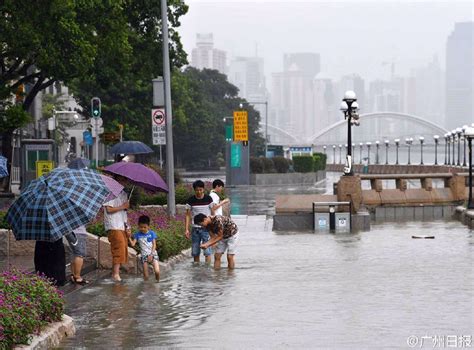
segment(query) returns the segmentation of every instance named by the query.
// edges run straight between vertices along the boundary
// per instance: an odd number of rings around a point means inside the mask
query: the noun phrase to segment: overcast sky
[[[327,75],[336,79],[345,74],[357,73],[367,80],[390,77],[390,66],[381,63],[394,61],[396,74],[407,75],[411,69],[426,65],[436,53],[444,68],[446,39],[453,29],[455,22],[472,21],[474,13],[474,1],[365,1],[267,1],[231,1],[223,0],[217,1],[185,0],[189,7],[189,13],[182,17],[180,32],[185,49],[190,57],[191,51],[196,42],[196,33],[213,33],[215,48],[227,51],[228,59],[234,56],[254,56],[256,51],[265,61],[265,71],[268,79],[272,78],[269,73],[282,71],[283,53],[302,52],[315,52],[321,54],[321,69]],[[267,81],[267,88],[271,87]]]

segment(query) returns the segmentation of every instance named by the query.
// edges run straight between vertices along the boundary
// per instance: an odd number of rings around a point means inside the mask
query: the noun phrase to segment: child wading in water
[[[143,265],[143,270],[144,280],[148,280],[148,264],[151,264],[153,267],[155,275],[157,281],[159,281],[160,276],[159,265],[159,260],[158,255],[156,249],[156,242],[157,236],[155,232],[150,229],[150,218],[145,215],[141,215],[138,220],[138,224],[139,232],[134,233],[132,237],[129,238],[129,242],[133,248],[138,241],[141,253],[141,261]]]

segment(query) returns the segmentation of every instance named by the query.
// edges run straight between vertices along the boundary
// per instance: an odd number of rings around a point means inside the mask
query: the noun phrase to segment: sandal
[[[71,283],[74,283],[75,285],[76,281],[73,274],[72,275],[71,273],[70,278]]]
[[[90,282],[83,278],[81,280],[77,280],[72,274],[72,279],[73,283],[81,285],[86,285],[90,283]]]

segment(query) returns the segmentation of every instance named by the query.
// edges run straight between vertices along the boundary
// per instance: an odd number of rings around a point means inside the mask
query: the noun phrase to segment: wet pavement
[[[234,216],[241,230],[235,271],[215,270],[203,264],[193,265],[190,258],[179,264],[158,283],[144,282],[140,276],[128,275],[124,283],[116,284],[107,278],[99,280],[91,286],[68,295],[66,313],[74,318],[77,330],[76,336],[62,343],[62,348],[207,348],[218,349],[251,348],[352,348],[407,348],[407,337],[467,335],[474,336],[473,289],[474,274],[473,263],[474,241],[473,232],[458,222],[448,221],[373,224],[372,231],[350,234],[271,232],[271,220],[261,216]],[[434,240],[412,239],[413,234],[424,235],[435,234]]]

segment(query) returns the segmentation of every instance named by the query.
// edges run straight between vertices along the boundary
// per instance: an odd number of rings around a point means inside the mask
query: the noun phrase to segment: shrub
[[[274,163],[273,163],[272,159],[263,157],[261,159],[263,165],[263,169],[264,173],[274,173],[276,172],[274,167]]]
[[[275,169],[277,173],[287,173],[289,169],[289,163],[287,159],[281,156],[280,156],[272,158],[272,159],[274,166]]]
[[[326,155],[323,153],[314,153],[313,155],[314,167],[314,171],[323,170],[325,170],[326,166]]]
[[[13,269],[12,271],[4,271],[0,275],[0,349],[6,349],[11,348],[17,344],[28,344],[33,334],[38,334],[43,326],[50,322],[60,321],[64,310],[64,301],[61,292],[52,285],[52,282],[45,277],[32,274]]]
[[[313,170],[313,157],[309,156],[294,156],[293,158],[294,168],[295,172],[299,172],[303,173],[312,172]]]
[[[263,173],[264,169],[264,165],[262,159],[263,158],[255,157],[250,157],[250,172],[255,174],[259,174]]]

